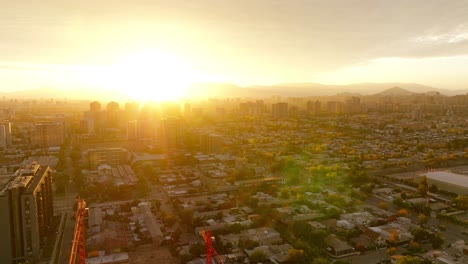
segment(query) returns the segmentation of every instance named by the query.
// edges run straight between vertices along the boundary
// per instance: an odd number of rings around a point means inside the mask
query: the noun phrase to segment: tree
[[[408,216],[409,213],[408,210],[404,209],[400,209],[397,213],[398,216],[400,217],[404,217]]]
[[[252,249],[258,246],[259,246],[259,244],[258,242],[253,240],[248,239],[246,240],[240,240],[239,243],[239,247],[242,249]]]
[[[199,242],[196,243],[191,245],[189,249],[190,254],[194,256],[199,256],[204,253],[206,252],[205,245]]]
[[[438,249],[444,244],[444,240],[440,235],[436,234],[431,240],[431,244],[433,248],[434,249]]]
[[[366,249],[362,244],[358,243],[355,245],[356,250],[357,250],[362,253],[363,253],[367,250]]]
[[[433,151],[428,151],[430,152],[427,152],[425,157],[424,161],[423,161],[427,169],[428,168],[434,168],[437,162],[437,160],[435,156]]]
[[[420,226],[422,226],[428,222],[428,217],[424,214],[420,213],[418,216],[419,223],[422,225]]]
[[[454,199],[454,201],[459,209],[464,209],[462,210],[468,209],[468,196],[466,195],[458,195],[457,198]]]
[[[166,226],[171,227],[174,225],[177,220],[176,219],[173,215],[169,215],[164,217],[163,222],[164,222]]]
[[[307,259],[307,257],[302,249],[290,249],[288,252],[288,263],[306,263]]]
[[[429,233],[424,229],[420,228],[416,228],[410,231],[413,236],[415,241],[421,242],[422,241],[428,238]]]
[[[317,258],[314,258],[312,262],[312,264],[327,264],[331,262],[328,259],[321,257]]]
[[[389,256],[395,255],[397,251],[397,248],[395,247],[391,247],[386,250],[386,254]]]
[[[262,251],[260,250],[256,250],[250,255],[250,259],[251,263],[256,263],[265,261],[267,258],[266,254]]]
[[[413,256],[404,256],[399,259],[398,258],[397,264],[420,264],[424,263],[418,258]]]
[[[385,210],[389,209],[388,208],[388,207],[387,203],[383,202],[380,202],[378,205],[379,208]]]
[[[389,238],[389,240],[390,244],[394,245],[399,241],[399,237],[398,230],[394,229],[391,234]]]
[[[420,243],[417,242],[413,240],[410,243],[410,249],[414,251],[418,251],[421,250],[421,246]]]

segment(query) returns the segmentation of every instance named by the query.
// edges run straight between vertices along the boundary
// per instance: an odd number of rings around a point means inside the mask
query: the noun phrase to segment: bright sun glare
[[[189,84],[193,82],[193,74],[189,69],[184,61],[172,55],[155,51],[144,51],[119,59],[113,64],[91,73],[87,71],[86,78],[88,82],[95,86],[122,92],[130,99],[144,101],[156,101],[173,100],[179,98],[183,95]]]

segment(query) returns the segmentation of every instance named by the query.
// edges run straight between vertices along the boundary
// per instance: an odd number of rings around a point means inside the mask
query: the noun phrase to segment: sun
[[[112,64],[94,68],[87,69],[85,74],[86,83],[90,84],[94,86],[123,93],[127,99],[142,101],[162,101],[175,100],[181,98],[187,88],[194,80],[194,74],[183,60],[171,54],[153,50],[147,50],[138,52],[118,59]]]
[[[129,98],[139,100],[153,100],[158,101],[173,100],[181,97],[193,79],[193,75],[184,61],[170,54],[153,51],[144,51],[123,58],[111,66],[111,71],[118,82],[116,88],[126,93]]]

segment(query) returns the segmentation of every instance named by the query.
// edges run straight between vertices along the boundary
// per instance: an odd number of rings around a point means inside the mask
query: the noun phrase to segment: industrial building
[[[456,194],[463,195],[468,195],[468,175],[458,174],[452,172],[444,171],[436,171],[432,172],[428,172],[421,175],[422,176],[426,176],[428,184],[437,186],[439,189],[451,192]]]
[[[119,165],[127,163],[128,159],[128,153],[126,149],[120,148],[96,148],[94,149],[89,149],[87,152],[87,158],[88,164],[90,168],[94,169],[103,164],[114,165]]]

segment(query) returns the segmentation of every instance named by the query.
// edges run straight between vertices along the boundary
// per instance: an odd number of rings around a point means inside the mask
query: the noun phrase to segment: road
[[[65,223],[62,231],[63,233],[62,240],[60,244],[60,251],[57,263],[61,264],[64,263],[68,263],[70,253],[74,230],[75,221],[72,218],[75,214],[73,207],[75,203],[77,193],[75,189],[71,183],[67,188],[66,194],[62,196],[58,196],[54,197],[54,209],[55,213],[66,213]],[[71,151],[70,146],[73,144],[70,144],[64,149],[65,163],[64,173],[70,176],[72,180],[74,173],[72,161],[70,157]]]
[[[352,264],[363,263],[367,264],[370,263],[377,263],[383,260],[385,260],[390,259],[388,255],[386,253],[386,249],[380,249],[378,250],[359,255],[350,257],[344,259],[351,261]]]

